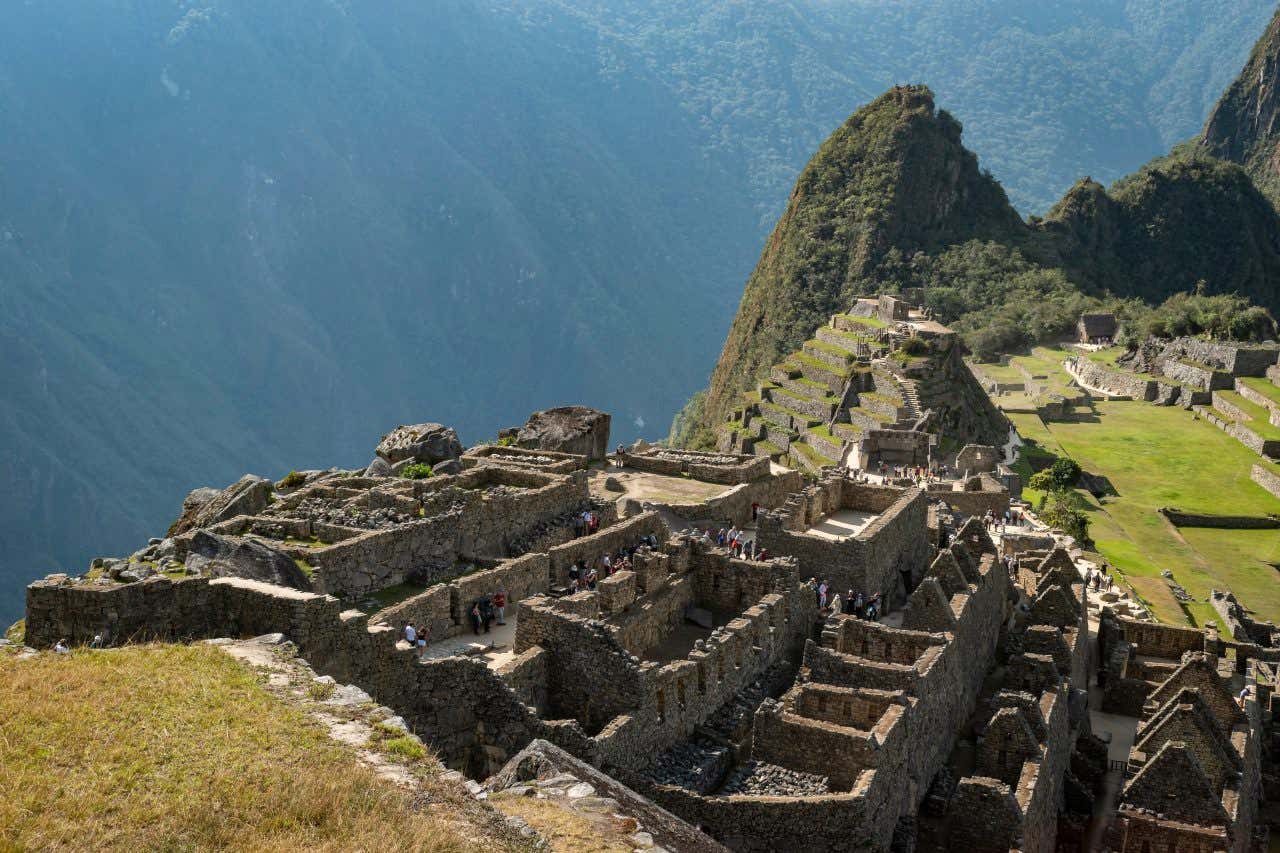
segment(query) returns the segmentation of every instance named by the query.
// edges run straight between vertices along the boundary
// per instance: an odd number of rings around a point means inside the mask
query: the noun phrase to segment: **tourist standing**
[[[500,589],[494,594],[493,602],[497,615],[497,623],[500,627],[506,625],[505,618],[506,595],[505,590]]]

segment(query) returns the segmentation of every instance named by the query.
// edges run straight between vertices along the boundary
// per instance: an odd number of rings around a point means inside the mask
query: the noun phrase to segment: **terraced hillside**
[[[783,361],[773,366],[754,391],[742,393],[717,435],[720,450],[763,455],[814,474],[826,467],[848,461],[849,452],[873,432],[889,430],[941,432],[944,444],[1002,442],[1004,423],[962,361],[952,334],[918,336],[907,324],[890,325],[873,316],[839,312]]]

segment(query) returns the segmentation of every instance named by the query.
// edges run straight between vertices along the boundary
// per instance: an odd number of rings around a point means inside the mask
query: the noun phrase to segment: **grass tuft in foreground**
[[[275,698],[260,685],[258,676],[211,646],[138,646],[31,658],[0,657],[0,849],[79,850],[414,850],[447,851],[500,847],[474,827],[460,827],[458,813],[444,803],[427,812],[414,807],[413,793],[378,778],[301,711]]]

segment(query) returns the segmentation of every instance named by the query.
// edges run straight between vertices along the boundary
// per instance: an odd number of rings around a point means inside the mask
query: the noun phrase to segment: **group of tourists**
[[[1025,517],[1020,509],[1013,507],[1005,509],[1002,516],[997,515],[993,510],[988,509],[983,515],[983,523],[988,532],[993,533],[997,532],[1004,534],[1009,526],[1022,527]]]
[[[411,649],[416,649],[419,658],[421,659],[425,654],[429,630],[426,625],[416,626],[411,622],[406,622],[403,630],[405,642],[409,645]]]
[[[875,622],[881,614],[882,598],[880,591],[868,597],[859,592],[849,589],[843,599],[839,593],[832,590],[828,581],[824,580],[816,585],[820,610],[832,613],[841,613],[854,616],[859,619]],[[811,578],[810,584],[817,580]]]
[[[695,527],[694,534],[704,545],[727,548],[734,557],[742,559],[764,561],[769,559],[768,548],[758,548],[754,537],[748,539],[748,531],[733,525],[728,528],[716,529],[708,526],[705,530]]]
[[[506,625],[505,616],[505,608],[507,604],[506,591],[501,589],[491,595],[485,595],[474,601],[468,611],[468,616],[475,635],[491,633],[491,626],[496,622],[500,626]]]
[[[574,516],[573,525],[575,538],[579,538],[583,536],[591,535],[599,531],[601,521],[599,513],[593,510],[585,510]]]
[[[655,534],[646,534],[638,538],[635,544],[621,548],[612,553],[606,553],[593,560],[582,558],[575,561],[569,568],[569,588],[571,593],[590,590],[595,590],[599,581],[618,572],[632,570],[635,553],[644,547],[656,549],[660,542]]]
[[[1109,591],[1112,589],[1113,579],[1107,572],[1105,566],[1096,572],[1091,568],[1086,571],[1085,578],[1085,584],[1086,590],[1092,588],[1095,592],[1104,590]]]

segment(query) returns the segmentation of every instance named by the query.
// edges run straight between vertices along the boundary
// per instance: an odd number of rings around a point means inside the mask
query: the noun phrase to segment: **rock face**
[[[606,413],[584,406],[567,406],[534,413],[517,434],[517,443],[519,447],[585,455],[592,461],[604,460],[609,452],[609,440],[611,417]]]
[[[1200,139],[1200,145],[1213,155],[1243,165],[1260,189],[1275,202],[1280,202],[1280,138],[1277,122],[1280,116],[1280,13],[1278,12],[1254,48],[1246,65],[1239,76],[1226,90],[1209,116]]]
[[[254,540],[238,537],[217,535],[200,529],[194,534],[186,564],[189,570],[198,570],[201,574],[212,577],[237,577],[265,582],[302,590],[311,590],[310,581],[292,559],[283,553]]]
[[[462,447],[455,430],[437,423],[423,423],[398,427],[383,437],[376,449],[376,455],[392,464],[411,459],[433,465],[440,462],[461,457]]]
[[[220,492],[210,488],[200,488],[191,492],[183,502],[183,513],[169,528],[168,535],[173,536],[201,527],[206,527],[239,515],[256,515],[266,507],[273,490],[273,483],[255,475],[246,475],[235,483]]]

